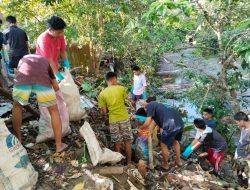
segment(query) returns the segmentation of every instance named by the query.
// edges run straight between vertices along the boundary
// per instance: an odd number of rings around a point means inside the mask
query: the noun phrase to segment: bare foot
[[[62,152],[69,147],[67,146],[69,145],[62,143],[60,148],[57,148],[56,151],[58,153]]]

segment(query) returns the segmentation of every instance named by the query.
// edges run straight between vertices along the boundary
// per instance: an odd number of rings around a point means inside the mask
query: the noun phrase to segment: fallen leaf
[[[84,188],[84,183],[80,183],[75,186],[74,187],[72,190],[83,190]]]
[[[78,167],[79,166],[79,162],[77,160],[73,160],[72,159],[71,164],[73,167]]]
[[[81,175],[82,177],[82,173],[77,173],[69,177],[67,178],[69,179],[75,179],[80,177]]]

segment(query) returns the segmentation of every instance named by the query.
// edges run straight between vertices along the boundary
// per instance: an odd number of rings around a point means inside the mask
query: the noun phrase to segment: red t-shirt
[[[50,35],[48,31],[45,31],[38,37],[36,47],[36,53],[41,55],[48,59],[53,61],[55,65],[54,65],[56,69],[59,69],[58,58],[61,52],[66,50],[66,42],[64,36],[60,36],[59,38],[55,38]]]

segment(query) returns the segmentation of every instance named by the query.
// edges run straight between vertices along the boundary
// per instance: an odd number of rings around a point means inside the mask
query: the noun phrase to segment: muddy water
[[[221,71],[221,67],[218,63],[218,58],[214,57],[206,58],[196,54],[196,49],[190,48],[178,52],[168,53],[164,54],[160,62],[157,74],[161,77],[164,82],[162,86],[158,88],[161,92],[172,91],[174,90],[178,93],[182,93],[182,91],[187,89],[191,87],[192,85],[191,81],[187,79],[183,76],[183,73],[188,70],[191,70],[197,73],[203,73],[216,78],[218,77],[218,73]],[[174,100],[175,105],[183,105],[183,107],[188,113],[188,122],[192,121],[193,117],[198,117],[202,116],[197,112],[198,109],[194,106],[187,100],[182,100],[180,101]],[[243,93],[239,92],[237,97],[241,105],[241,110],[246,111],[244,112],[250,113],[250,89],[249,89]],[[250,74],[242,70],[243,77],[250,80]],[[240,69],[240,60],[235,63]],[[171,102],[172,100],[165,100]]]
[[[174,90],[177,93],[181,93],[185,90],[191,87],[192,85],[191,81],[184,78],[182,74],[185,72],[187,67],[190,68],[195,68],[199,65],[201,69],[205,70],[205,64],[201,66],[199,61],[203,58],[197,56],[193,56],[194,49],[190,48],[181,52],[175,53],[167,53],[163,56],[159,65],[158,72],[157,74],[162,78],[163,84],[162,86],[157,89],[161,92],[172,91]],[[190,103],[187,99],[178,100],[170,99],[165,99],[161,101],[163,101],[167,103],[176,107],[180,107],[187,112],[187,117],[185,122],[190,123],[192,123],[194,118],[201,117],[201,113],[198,113],[198,108]],[[216,73],[211,72],[212,76]],[[215,62],[214,58],[211,62]],[[181,64],[181,67],[177,66]]]

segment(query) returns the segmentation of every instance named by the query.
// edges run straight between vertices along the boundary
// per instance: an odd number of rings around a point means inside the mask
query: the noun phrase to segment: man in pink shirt
[[[64,35],[64,29],[66,28],[66,24],[62,18],[56,16],[52,16],[51,18],[47,20],[48,25],[49,29],[41,34],[38,38],[36,48],[36,52],[44,57],[50,62],[51,62],[51,67],[55,75],[58,80],[63,80],[63,77],[59,70],[60,67],[58,61],[59,55],[64,61],[64,67],[69,69],[70,65],[69,61],[67,57],[66,48],[66,43]]]

